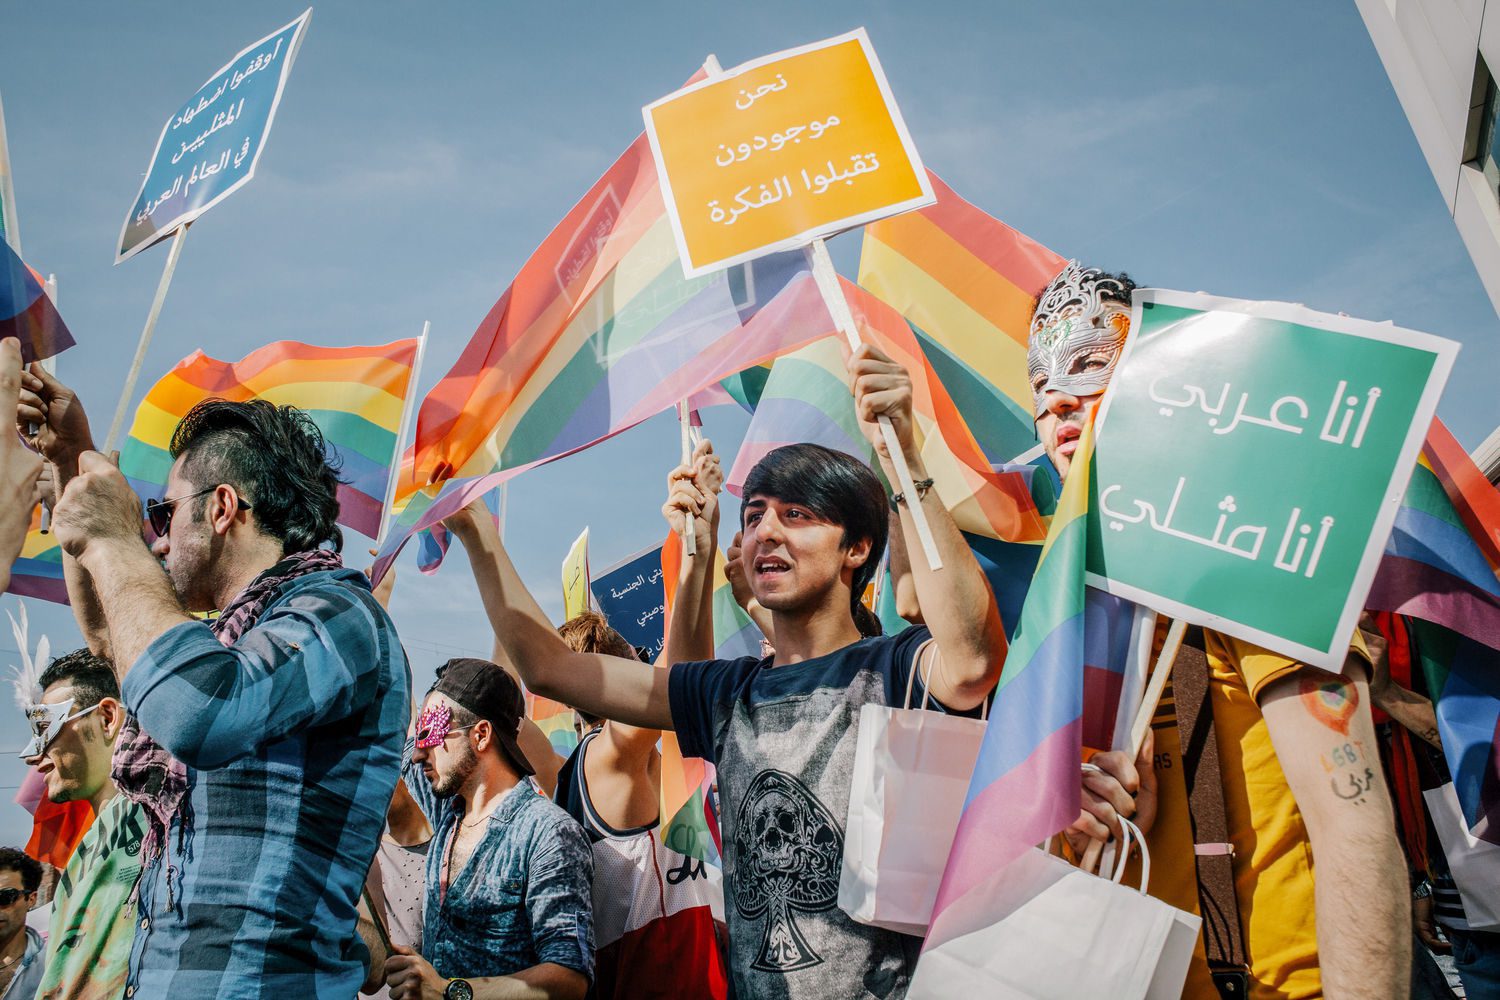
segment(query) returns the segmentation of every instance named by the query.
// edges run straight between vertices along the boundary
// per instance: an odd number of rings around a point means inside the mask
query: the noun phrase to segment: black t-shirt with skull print
[[[865,704],[902,705],[916,656],[931,634],[923,627],[912,627],[895,636],[865,639],[830,654],[797,664],[772,667],[770,658],[675,664],[669,677],[673,723],[683,755],[705,758],[717,766],[721,814],[725,899],[734,994],[740,1000],[898,998],[905,995],[921,939],[856,923],[836,906],[860,707]],[[920,702],[922,682],[916,679],[913,704]]]

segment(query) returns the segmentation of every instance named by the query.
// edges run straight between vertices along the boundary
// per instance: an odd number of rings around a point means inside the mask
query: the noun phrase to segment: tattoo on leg
[[[1329,679],[1323,680],[1311,677],[1304,677],[1299,680],[1299,692],[1305,708],[1318,721],[1341,735],[1348,735],[1349,727],[1359,703],[1358,690],[1345,680],[1329,675],[1323,675]]]

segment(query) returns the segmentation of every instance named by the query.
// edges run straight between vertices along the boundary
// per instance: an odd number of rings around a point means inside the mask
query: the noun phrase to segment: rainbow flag
[[[0,241],[0,291],[0,339],[15,337],[20,341],[23,363],[54,357],[76,343],[45,290],[45,283],[39,274],[26,265],[7,242]]]
[[[569,756],[579,743],[578,735],[575,727],[573,710],[564,704],[527,692],[525,696],[528,716],[547,737],[556,753],[564,757]]]
[[[288,404],[303,409],[322,431],[331,457],[341,462],[340,523],[373,538],[377,535],[398,446],[397,440],[420,342],[415,337],[378,346],[318,347],[287,341],[268,344],[236,362],[224,362],[197,351],[179,363],[149,390],[137,411],[120,456],[120,469],[142,497],[161,497],[173,460],[167,448],[178,422],[197,402],[214,397],[238,401],[260,398],[279,405]]]
[[[1367,602],[1369,609],[1402,613],[1414,619],[1412,631],[1435,707],[1442,744],[1463,813],[1475,837],[1500,844],[1500,694],[1500,512],[1500,496],[1441,422],[1435,419],[1407,489]]]
[[[410,535],[440,520],[473,497],[530,467],[568,455],[625,430],[732,375],[828,333],[833,327],[803,253],[783,253],[691,280],[684,278],[648,143],[642,135],[626,151],[543,242],[480,325],[456,364],[424,400],[419,411],[412,477],[400,484],[398,496],[410,499],[395,522],[375,566],[380,573]]]
[[[937,898],[926,947],[941,944],[985,921],[986,886],[1030,845],[1040,843],[1074,821],[1079,809],[1079,768],[1084,714],[1087,606],[1084,581],[1085,526],[1093,437],[1090,425],[1074,459],[1074,467],[1052,521],[994,699],[993,706]]]
[[[12,567],[11,580],[6,592],[22,597],[36,598],[65,605],[68,601],[62,566],[62,552],[53,534],[41,532],[41,507],[33,511],[30,527],[23,543],[20,556]]]
[[[857,283],[894,308],[909,322],[922,350],[961,412],[984,417],[970,425],[984,452],[993,461],[1010,461],[1036,444],[1026,361],[1026,346],[1033,302],[1066,264],[1065,259],[965,201],[929,171],[937,202],[928,208],[887,218],[865,227]]]

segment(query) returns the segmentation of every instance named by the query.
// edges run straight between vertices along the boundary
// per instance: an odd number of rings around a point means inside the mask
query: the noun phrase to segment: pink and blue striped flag
[[[8,244],[0,241],[0,304],[0,339],[15,337],[20,340],[23,362],[27,363],[52,357],[75,344],[74,339],[45,290],[44,283],[39,274],[26,265]]]

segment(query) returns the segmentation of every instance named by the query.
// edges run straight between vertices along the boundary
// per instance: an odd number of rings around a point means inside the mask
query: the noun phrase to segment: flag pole
[[[908,499],[907,506],[930,569],[941,570],[942,564],[931,529],[919,500],[908,462],[889,418],[882,414],[878,419],[879,428],[896,472],[900,490]],[[807,251],[814,279],[837,328],[847,339],[851,349],[857,349],[861,343],[859,333],[824,240],[820,238],[813,240]]]
[[[13,183],[9,160],[8,141],[6,134],[3,101],[0,101],[0,238],[10,245],[17,257],[22,257]]]
[[[58,295],[56,274],[49,273],[44,286],[44,290],[55,309],[57,303]],[[50,532],[51,506],[44,503],[42,508],[39,531],[44,534]],[[55,375],[56,369],[57,355],[37,362],[48,374]],[[35,436],[39,429],[30,424],[27,429],[30,436]],[[53,482],[53,503],[57,500],[57,484]]]
[[[158,319],[174,272],[176,267],[190,222],[185,222],[175,230],[166,262],[121,395],[103,449],[104,454],[111,453],[118,439]]]
[[[389,530],[391,507],[395,498],[402,462],[402,449],[410,427],[418,394],[418,381],[430,330],[430,321],[425,321],[419,337],[396,437],[393,459],[381,512],[381,519],[375,546],[378,551],[383,545]]]

